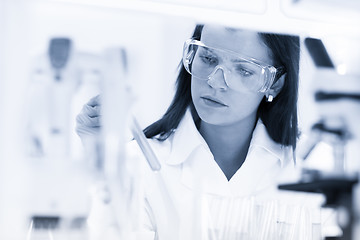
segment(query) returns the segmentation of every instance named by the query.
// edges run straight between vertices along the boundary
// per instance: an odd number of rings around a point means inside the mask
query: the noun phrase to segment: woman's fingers
[[[76,130],[77,134],[81,137],[90,136],[97,136],[100,132],[100,118],[98,117],[90,117],[84,114],[79,114],[76,118]]]
[[[86,105],[92,106],[92,107],[96,106],[100,106],[101,105],[100,102],[101,104],[101,99],[100,95],[98,95],[94,97],[89,100]]]
[[[95,106],[91,106],[87,104],[85,106],[84,104],[81,114],[82,114],[86,115],[90,117],[97,117],[101,115],[100,112],[100,107],[101,109],[100,105]]]
[[[77,124],[86,127],[100,127],[100,118],[99,116],[93,117],[91,117],[86,114],[79,114],[76,118]]]
[[[100,131],[100,127],[92,127],[92,128],[80,125],[76,129],[77,134],[80,136],[96,136]]]
[[[101,114],[100,95],[97,95],[88,101],[83,107],[80,113],[77,115],[76,120],[76,132],[77,132],[79,136],[94,135],[95,135],[99,134],[101,125]]]

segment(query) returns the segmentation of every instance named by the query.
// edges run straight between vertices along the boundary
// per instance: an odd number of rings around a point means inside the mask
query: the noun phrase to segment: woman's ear
[[[278,95],[281,90],[283,86],[285,81],[286,73],[282,75],[271,88],[267,91],[265,95],[266,95],[266,99],[267,97],[268,99],[271,94],[272,98],[274,98]]]

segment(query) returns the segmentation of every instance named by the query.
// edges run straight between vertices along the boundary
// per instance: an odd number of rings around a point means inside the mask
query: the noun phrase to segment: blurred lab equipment
[[[99,56],[74,51],[71,40],[67,38],[52,38],[49,45],[48,55],[38,57],[30,83],[26,116],[28,124],[26,130],[29,140],[26,145],[35,164],[34,171],[38,171],[39,181],[46,179],[46,185],[51,185],[55,188],[50,192],[41,183],[32,193],[34,199],[42,199],[30,209],[27,239],[31,240],[50,239],[130,239],[147,234],[139,232],[143,208],[142,163],[127,156],[125,149],[126,144],[132,137],[128,131],[131,125],[132,133],[142,149],[146,145],[145,156],[149,156],[150,149],[139,125],[134,118],[129,117],[134,97],[128,82],[126,49],[122,48],[108,48]],[[101,128],[98,135],[84,138],[84,147],[83,161],[74,161],[74,155],[70,152],[71,133],[75,132],[71,127],[71,122],[75,122],[75,116],[79,111],[74,105],[82,105],[84,101],[101,92]],[[174,207],[161,177],[161,173],[154,173],[164,193],[164,203],[170,221],[177,220]],[[171,225],[176,236],[177,221]],[[72,199],[65,201],[66,195],[71,192]],[[155,172],[161,169],[157,161]],[[73,207],[81,202],[82,206],[76,209]],[[80,184],[82,189],[75,190]]]
[[[130,119],[130,112],[134,98],[128,81],[127,68],[127,54],[125,48],[109,48],[104,51],[102,56],[103,60],[103,64],[104,80],[101,86],[101,126],[99,135],[95,136],[89,136],[89,138],[99,138],[101,141],[89,141],[97,145],[87,149],[96,149],[95,154],[99,160],[96,170],[99,177],[93,186],[92,202],[87,221],[89,229],[89,240],[108,239],[135,239],[141,235],[140,231],[142,218],[143,200],[142,163],[137,159],[129,157],[126,152],[126,143],[131,139],[131,135],[127,132]]]
[[[24,105],[25,132],[26,140],[24,144],[26,152],[24,165],[29,173],[33,174],[26,185],[32,190],[27,194],[29,206],[24,207],[29,224],[27,237],[29,240],[42,239],[87,239],[87,231],[86,218],[90,205],[88,188],[94,177],[94,161],[75,153],[76,148],[75,141],[77,137],[74,131],[75,117],[81,107],[88,98],[100,91],[102,72],[101,57],[94,54],[80,51],[75,48],[72,40],[67,37],[55,37],[50,39],[47,52],[40,54],[33,58],[33,64],[29,81],[27,94]]]
[[[48,53],[52,69],[54,73],[54,79],[58,81],[61,81],[63,68],[64,69],[65,68],[68,61],[71,49],[71,40],[68,38],[54,38],[50,40],[49,50]]]
[[[127,58],[125,49],[121,48],[109,48],[104,51],[104,81],[102,85],[101,108],[102,112],[100,137],[101,141],[96,143],[101,145],[97,149],[103,149],[103,152],[96,153],[100,158],[102,163],[97,167],[101,179],[94,186],[95,191],[92,197],[92,204],[87,221],[89,228],[89,236],[91,240],[104,239],[105,236],[108,239],[131,239],[143,236],[141,230],[142,213],[144,197],[143,195],[142,170],[143,162],[138,162],[143,159],[132,158],[127,155],[125,147],[132,135],[139,146],[147,161],[147,166],[152,172],[161,191],[164,208],[164,212],[167,216],[170,231],[167,232],[172,235],[165,236],[166,239],[176,239],[179,235],[178,231],[179,223],[179,217],[172,198],[168,190],[165,182],[162,176],[160,163],[147,140],[137,120],[131,113],[131,108],[134,98],[127,79]],[[132,133],[127,133],[128,129]]]
[[[79,80],[76,75],[76,69],[72,68],[70,63],[73,54],[72,43],[69,38],[52,38],[49,43],[47,55],[43,57],[43,63],[34,60],[40,64],[34,70],[30,84],[29,98],[30,102],[27,102],[28,112],[28,124],[29,142],[26,143],[31,150],[31,155],[37,156],[59,154],[66,156],[69,150],[69,139],[68,135],[70,131],[70,109],[72,96],[79,83]],[[60,151],[57,153],[54,151]]]
[[[81,217],[82,218],[61,218],[58,216],[33,216],[30,222],[28,231],[26,236],[26,240],[38,240],[59,239],[76,240],[83,239],[87,239],[85,228],[85,219]]]
[[[99,90],[101,75],[99,59],[96,55],[80,52],[74,48],[73,42],[70,38],[64,37],[54,37],[49,40],[48,50],[46,54],[41,54],[33,58],[33,65],[24,106],[25,110],[26,130],[26,138],[25,147],[28,155],[33,157],[56,158],[69,158],[73,157],[72,153],[74,140],[73,127],[73,119],[75,107],[77,105],[83,104],[84,97],[79,96],[85,92],[84,89],[91,94]]]
[[[357,239],[359,231],[359,198],[358,194],[360,169],[353,166],[358,166],[359,156],[347,149],[347,144],[351,141],[359,137],[357,134],[359,126],[353,126],[351,118],[357,118],[356,114],[360,109],[360,79],[359,75],[339,73],[336,68],[323,43],[320,39],[310,38],[305,38],[305,44],[317,68],[313,79],[314,85],[318,85],[314,95],[315,100],[320,114],[320,119],[312,127],[307,140],[298,153],[304,162],[300,163],[302,170],[300,181],[297,183],[285,184],[279,185],[279,189],[308,192],[314,192],[323,193],[327,199],[322,207],[336,209],[337,222],[342,231],[341,236],[327,236],[326,239]],[[329,145],[332,150],[332,159],[315,159],[322,162],[326,165],[331,166],[330,169],[318,169],[312,168],[307,165],[307,160],[319,143],[325,143]],[[358,110],[353,112],[349,105],[356,103]],[[339,85],[346,86],[336,89]]]

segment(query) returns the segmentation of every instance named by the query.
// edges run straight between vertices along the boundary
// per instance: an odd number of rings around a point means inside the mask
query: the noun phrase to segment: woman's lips
[[[210,96],[202,96],[201,98],[205,103],[206,104],[212,107],[227,107],[229,106],[222,102],[222,101]]]

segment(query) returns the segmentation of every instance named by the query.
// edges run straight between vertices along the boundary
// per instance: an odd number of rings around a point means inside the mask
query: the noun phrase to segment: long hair
[[[292,146],[295,150],[298,133],[297,105],[298,91],[298,78],[299,68],[300,44],[299,37],[286,35],[259,33],[261,38],[272,52],[276,66],[284,66],[286,73],[284,86],[272,103],[266,102],[264,98],[260,104],[257,115],[263,122],[267,130],[270,137],[276,142],[286,146]],[[179,69],[179,73],[176,83],[176,93],[169,107],[163,117],[149,126],[144,131],[145,135],[149,138],[157,136],[159,140],[166,140],[176,128],[183,117],[189,106],[194,116],[197,116],[191,97],[191,76],[180,62]],[[200,40],[203,25],[197,25],[192,36],[193,39]]]
[[[258,115],[264,124],[270,137],[276,142],[286,146],[291,145],[295,151],[298,134],[297,100],[298,102],[298,85],[300,50],[300,41],[298,36],[293,36],[277,34],[260,33],[260,36],[266,45],[271,49],[276,66],[284,66],[286,74],[284,84],[280,92],[272,102],[267,102],[263,99],[258,109]]]

